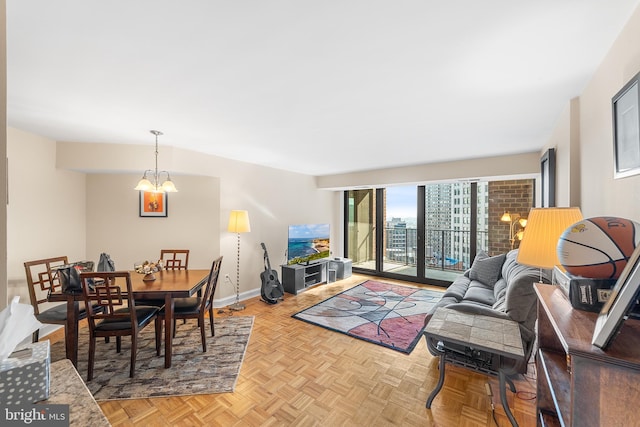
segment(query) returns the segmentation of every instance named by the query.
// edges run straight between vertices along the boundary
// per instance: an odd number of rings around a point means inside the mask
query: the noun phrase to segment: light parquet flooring
[[[369,278],[361,275],[354,275],[348,279],[329,284],[316,286],[296,296],[285,294],[285,301],[271,306],[255,298],[244,302],[248,308],[230,314],[235,316],[254,315],[255,322],[236,388],[235,393],[100,402],[101,407],[113,426],[495,426],[491,413],[491,401],[486,392],[485,383],[492,382],[498,426],[509,425],[500,405],[496,379],[461,368],[447,367],[444,387],[434,401],[431,410],[425,408],[426,399],[438,380],[438,362],[428,351],[422,338],[410,356],[291,318],[291,315]],[[521,399],[508,392],[513,412],[521,427],[535,426],[535,400],[532,393],[524,393],[527,399]],[[515,384],[521,390],[534,391],[528,381],[520,381]],[[230,315],[228,311],[217,316]]]

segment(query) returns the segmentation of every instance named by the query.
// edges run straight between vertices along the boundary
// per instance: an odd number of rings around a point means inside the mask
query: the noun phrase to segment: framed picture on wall
[[[614,153],[614,179],[640,174],[640,111],[639,107],[640,89],[640,73],[637,73],[612,99],[613,127]]]
[[[541,158],[541,207],[555,207],[556,200],[555,199],[555,185],[556,181],[555,174],[556,168],[555,149],[550,147]]]
[[[140,191],[139,202],[139,217],[168,217],[168,198],[167,193],[158,193],[146,191]]]

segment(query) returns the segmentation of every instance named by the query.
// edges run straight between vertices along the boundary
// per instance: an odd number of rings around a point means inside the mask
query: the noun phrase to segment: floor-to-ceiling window
[[[348,233],[345,239],[347,256],[352,259],[354,269],[387,277],[394,277],[421,282],[446,285],[463,271],[469,268],[478,251],[501,252],[508,238],[509,226],[499,220],[504,212],[513,208],[520,216],[526,216],[533,202],[534,180],[515,180],[510,181],[441,183],[418,186],[397,186],[378,189],[354,190],[345,192],[346,202],[345,220]]]
[[[417,212],[417,186],[399,186],[397,187],[389,187],[384,190],[384,204],[383,271],[403,275],[417,277],[417,223],[418,219]]]
[[[425,186],[425,276],[449,281],[462,271],[469,268],[477,252],[488,248],[489,231],[488,182],[455,182],[457,183],[431,184]]]
[[[348,257],[352,259],[353,264],[365,269],[376,270],[376,192],[373,188],[364,190],[352,190],[346,192],[346,211],[347,225],[346,229],[348,234],[345,240],[348,246],[347,251]]]
[[[443,280],[450,280],[468,265],[470,239],[471,183],[463,182],[461,183],[453,183],[431,184],[425,186],[425,276]]]

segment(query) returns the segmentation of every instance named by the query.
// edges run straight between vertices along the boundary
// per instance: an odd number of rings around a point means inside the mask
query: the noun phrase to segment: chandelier
[[[178,191],[171,179],[168,171],[158,171],[158,136],[163,134],[162,132],[155,130],[151,130],[150,132],[155,135],[155,170],[150,169],[145,171],[142,178],[134,189],[141,191],[149,191],[157,193],[174,192]],[[160,177],[162,174],[166,174],[167,178],[161,185],[160,183]],[[149,178],[148,174],[152,174]]]

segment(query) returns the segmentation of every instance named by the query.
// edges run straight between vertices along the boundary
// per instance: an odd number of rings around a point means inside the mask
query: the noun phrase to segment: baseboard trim
[[[232,304],[236,301],[236,295],[232,295],[221,299],[214,299],[213,304],[214,308],[218,308],[225,307]],[[251,290],[240,293],[239,298],[240,296],[240,302],[260,295],[260,288],[256,288]]]

